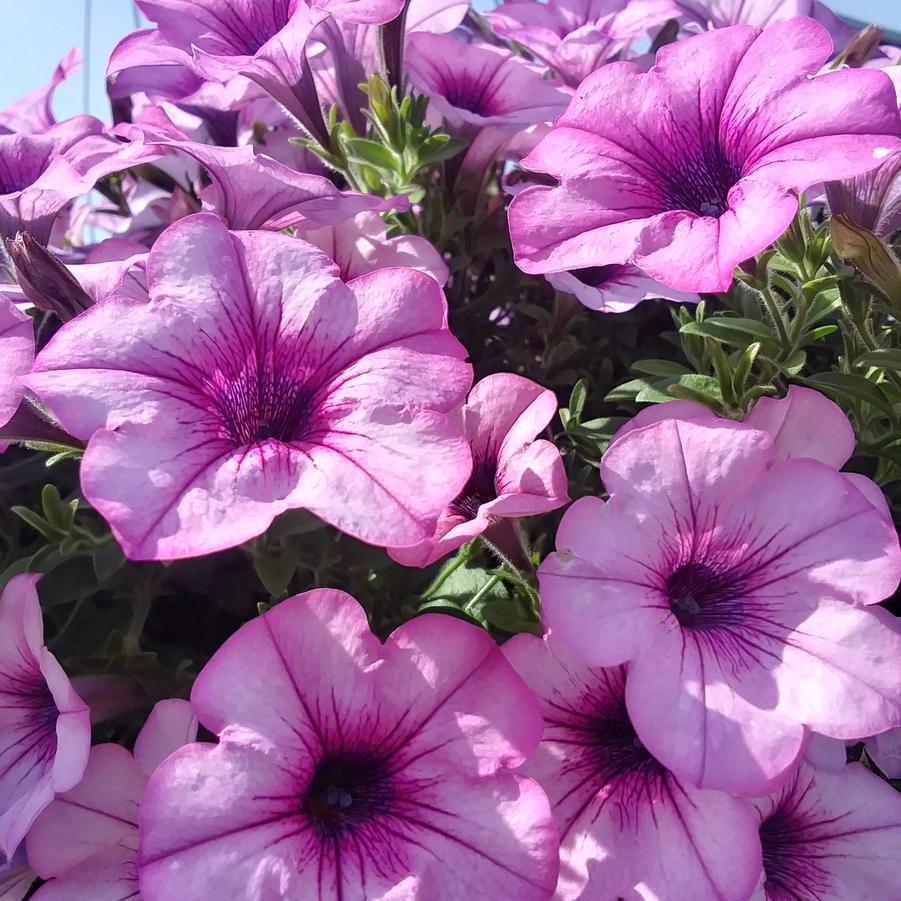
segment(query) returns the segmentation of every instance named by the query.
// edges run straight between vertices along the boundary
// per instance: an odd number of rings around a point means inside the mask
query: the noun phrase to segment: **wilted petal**
[[[66,54],[55,69],[48,83],[15,102],[0,113],[0,127],[22,133],[41,133],[56,124],[51,105],[56,88],[66,80],[81,64],[81,57],[77,48],[72,48]]]

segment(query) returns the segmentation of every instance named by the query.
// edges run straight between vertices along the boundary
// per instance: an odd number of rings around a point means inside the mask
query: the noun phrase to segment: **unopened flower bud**
[[[901,311],[901,266],[889,248],[872,232],[855,224],[846,215],[838,214],[831,219],[831,231],[834,250],[842,257],[849,262],[885,296],[896,311]]]
[[[39,309],[54,313],[64,322],[71,320],[95,303],[67,268],[49,251],[29,234],[20,232],[14,240],[6,240],[6,248],[14,267],[18,283],[25,297]]]
[[[844,65],[853,68],[859,68],[870,59],[882,39],[882,32],[875,25],[868,25],[855,34],[836,58],[832,65],[833,68],[839,68]]]

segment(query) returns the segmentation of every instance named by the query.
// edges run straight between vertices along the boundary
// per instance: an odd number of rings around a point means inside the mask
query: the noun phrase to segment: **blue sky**
[[[0,58],[3,62],[0,83],[0,109],[37,86],[43,84],[56,64],[70,47],[77,45],[85,56],[85,4],[92,3],[89,69],[80,71],[58,90],[55,107],[58,119],[86,111],[106,119],[108,108],[104,87],[105,64],[110,52],[120,38],[135,27],[136,13],[132,0],[0,0]],[[838,12],[901,30],[901,0],[827,0],[828,5]],[[85,110],[85,71],[89,72],[89,96]]]

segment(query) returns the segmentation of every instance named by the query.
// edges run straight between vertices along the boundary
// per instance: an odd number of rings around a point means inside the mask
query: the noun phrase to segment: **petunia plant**
[[[75,50],[0,116],[0,900],[65,901],[895,901],[901,893],[901,99],[898,35],[848,21],[815,0],[135,0],[143,25],[120,39],[107,63],[108,115],[58,117],[53,95],[80,63]]]

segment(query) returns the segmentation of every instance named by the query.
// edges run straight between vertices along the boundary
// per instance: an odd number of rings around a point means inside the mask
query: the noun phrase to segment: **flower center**
[[[303,379],[280,370],[276,365],[255,360],[245,365],[235,376],[218,373],[207,381],[206,391],[220,420],[225,435],[239,447],[261,443],[270,440],[286,443],[302,440],[308,432],[312,410],[313,391]]]
[[[496,459],[476,458],[473,463],[473,470],[466,484],[458,496],[450,505],[453,512],[469,520],[477,517],[480,506],[493,500],[497,497],[496,478]]]
[[[490,78],[482,78],[478,79],[461,74],[454,80],[445,82],[441,92],[449,104],[455,108],[464,110],[480,116],[489,117],[500,112],[496,99],[496,95]]]
[[[789,810],[778,808],[761,824],[760,830],[765,878],[765,889],[768,898],[790,898],[799,901],[815,901],[828,893],[831,881],[818,862],[823,853],[808,833],[803,820]]]
[[[49,687],[37,666],[0,672],[0,707],[7,715],[8,727],[0,737],[0,771],[11,765],[7,754],[20,755],[23,747],[27,747],[35,765],[52,760],[57,748],[56,728],[59,712]]]
[[[695,156],[666,163],[663,174],[663,204],[665,210],[686,210],[701,216],[719,218],[728,208],[728,194],[740,177],[740,167],[727,158],[720,146],[706,147],[703,152]]]
[[[687,562],[676,569],[667,579],[665,593],[671,610],[682,627],[700,630],[728,625],[733,621],[739,608],[743,593],[742,579],[726,568],[721,568],[702,562]]]
[[[590,730],[599,767],[608,784],[616,779],[632,775],[650,775],[661,774],[666,771],[646,749],[639,739],[628,715],[623,696],[613,699],[596,713]]]
[[[386,812],[393,796],[392,785],[382,760],[368,753],[340,752],[326,755],[319,763],[303,799],[302,808],[321,837],[334,839],[362,824],[371,821]]]

